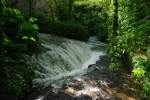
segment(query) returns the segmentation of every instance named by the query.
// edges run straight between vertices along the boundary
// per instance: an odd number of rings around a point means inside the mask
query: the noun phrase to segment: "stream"
[[[41,44],[38,48],[37,52],[35,52],[27,63],[31,66],[35,67],[36,78],[33,81],[33,87],[38,88],[40,92],[31,94],[24,99],[25,100],[141,100],[135,95],[137,95],[137,91],[134,86],[134,84],[130,83],[128,79],[129,75],[126,73],[120,73],[113,71],[109,71],[108,68],[110,61],[110,59],[106,52],[106,45],[98,41],[97,41],[96,37],[90,37],[88,42],[87,43],[79,41],[67,39],[65,38],[54,36],[46,34],[40,34],[40,38]]]

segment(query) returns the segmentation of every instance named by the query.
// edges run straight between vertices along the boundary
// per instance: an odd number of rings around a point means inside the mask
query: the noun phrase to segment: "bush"
[[[62,36],[73,39],[82,40],[86,41],[89,37],[89,35],[86,30],[81,24],[74,22],[51,22],[47,25],[50,27],[48,31],[49,33],[54,34],[61,36]]]
[[[11,100],[18,100],[18,98],[19,98],[29,91],[31,87],[32,83],[32,78],[33,80],[34,74],[33,69],[32,69],[19,59],[22,59],[23,60],[20,54],[18,53],[13,53],[15,52],[11,53],[9,52],[8,54],[4,54],[0,55],[0,65],[1,63],[0,78],[1,82],[0,83],[0,89],[5,90],[4,95],[5,93],[4,97],[6,95],[7,100],[9,100],[11,97]],[[0,99],[2,99],[1,97]]]
[[[38,37],[37,35],[38,31],[38,27],[35,23],[36,20],[34,18],[30,18],[29,21],[26,21],[24,18],[24,17],[19,10],[7,7],[4,7],[3,9],[2,18],[1,16],[2,21],[2,25],[3,29],[2,32],[3,32],[1,37],[1,41],[4,46],[4,47],[13,49],[14,48],[19,49],[17,48],[21,48],[19,47],[23,48],[27,46],[23,46],[24,45],[32,44],[37,42],[38,41]],[[22,45],[21,47],[21,43]]]
[[[20,25],[19,34],[18,35],[20,42],[28,44],[36,43],[38,40],[38,36],[37,35],[39,27],[35,24],[33,23],[37,20],[35,18],[31,18],[30,17],[29,22],[25,22]]]
[[[145,56],[134,56],[132,60],[134,67],[133,72],[132,70],[132,74],[133,74],[136,81],[140,86],[141,97],[143,98],[150,99],[150,91],[149,93],[150,89],[150,59]]]
[[[50,17],[44,12],[42,11],[39,11],[35,12],[32,16],[38,20],[36,22],[39,27],[39,32],[44,33],[42,32],[47,33],[48,33],[49,27],[50,29],[49,24],[51,21]]]
[[[75,20],[79,22],[84,26],[85,26],[88,31],[89,34],[92,35],[97,35],[99,40],[103,41],[107,41],[108,34],[107,25],[107,16],[106,12],[105,12],[103,7],[97,4],[93,3],[88,2],[90,3],[85,3],[78,5],[75,6],[74,13]]]
[[[34,23],[35,19],[34,18],[30,18],[27,22],[24,18],[24,17],[19,10],[7,7],[3,7],[3,12],[1,12],[0,21],[1,19],[1,24],[0,26],[2,30],[0,30],[1,31],[0,36],[0,43],[1,41],[0,48],[0,67],[1,65],[0,74],[0,81],[1,79],[0,86],[0,92],[5,93],[0,95],[0,96],[4,96],[8,99],[5,100],[18,100],[19,97],[24,95],[24,93],[29,92],[27,91],[31,88],[32,82],[32,80],[34,76],[34,73],[32,68],[29,68],[26,63],[23,59],[24,59],[19,51],[20,49],[28,47],[29,44],[32,44],[37,42],[38,38],[37,34],[38,32],[38,26],[35,24]],[[0,97],[0,99],[4,99],[2,98]]]
[[[34,13],[33,17],[37,18],[37,20],[38,18],[37,23],[40,29],[39,31],[42,33],[48,33],[57,35],[62,36],[73,39],[82,40],[87,40],[89,36],[88,32],[86,31],[85,27],[84,27],[79,23],[71,21],[66,22],[54,21],[51,20],[50,17],[43,12],[38,12]]]
[[[18,31],[21,24],[25,22],[24,18],[23,17],[23,16],[19,10],[6,7],[3,9],[2,20],[3,18],[3,26],[2,24],[3,28],[3,31],[9,38],[14,39],[16,36]]]

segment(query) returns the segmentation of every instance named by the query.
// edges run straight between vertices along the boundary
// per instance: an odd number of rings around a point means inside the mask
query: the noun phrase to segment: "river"
[[[136,96],[136,91],[132,85],[130,84],[125,83],[125,81],[124,76],[120,73],[115,72],[111,72],[108,70],[109,62],[110,64],[110,59],[107,54],[105,49],[106,45],[98,41],[97,41],[96,37],[90,37],[89,41],[87,43],[79,41],[73,40],[46,34],[40,34],[40,40],[41,44],[38,49],[36,53],[33,54],[28,63],[32,66],[36,67],[35,68],[36,77],[33,81],[33,87],[39,89],[38,93],[31,93],[27,98],[26,96],[25,100],[138,100]],[[131,95],[129,95],[129,90]]]

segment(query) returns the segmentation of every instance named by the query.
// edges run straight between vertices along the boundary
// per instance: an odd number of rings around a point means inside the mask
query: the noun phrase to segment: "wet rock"
[[[73,100],[73,95],[71,95],[67,93],[62,91],[62,92],[59,93],[59,100]]]
[[[96,64],[91,64],[93,65],[89,65],[88,68],[89,71],[94,71],[99,70],[99,69]]]
[[[70,87],[66,89],[65,92],[69,94],[73,95],[77,92],[76,91],[74,88]]]
[[[91,97],[87,95],[83,95],[85,96],[76,97],[75,96],[73,100],[93,100],[92,97]]]
[[[108,68],[109,65],[111,61],[110,62],[110,57],[107,55],[102,55],[104,56],[100,56],[100,60],[96,62],[96,65],[99,67]]]
[[[118,100],[138,100],[136,98],[128,96],[127,94],[123,93],[119,92],[121,93],[117,93],[115,94],[117,99]]]
[[[76,81],[80,82],[84,82],[84,81],[83,77],[79,76],[80,77],[73,77],[73,80]]]

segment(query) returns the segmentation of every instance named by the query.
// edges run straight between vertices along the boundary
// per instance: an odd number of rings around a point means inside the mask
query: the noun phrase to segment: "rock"
[[[56,100],[73,100],[73,96],[63,91],[59,93],[59,99],[57,98]]]
[[[110,57],[107,55],[102,55],[104,56],[100,56],[100,61],[99,59],[96,63],[96,65],[100,67],[103,66],[105,68],[107,68],[109,65],[111,61],[110,62]]]
[[[116,93],[115,96],[116,94],[116,98],[118,98],[120,100],[138,100],[136,98],[128,96],[127,94],[123,93]]]
[[[96,64],[93,64],[88,66],[89,71],[92,71],[99,70],[99,69]]]
[[[70,87],[66,89],[65,92],[72,95],[75,95],[76,91],[74,88]]]
[[[84,82],[85,81],[81,76],[79,77],[73,77],[73,80],[76,81],[80,82]]]
[[[92,97],[91,97],[87,95],[83,95],[85,96],[76,97],[75,96],[73,100],[93,100]]]

